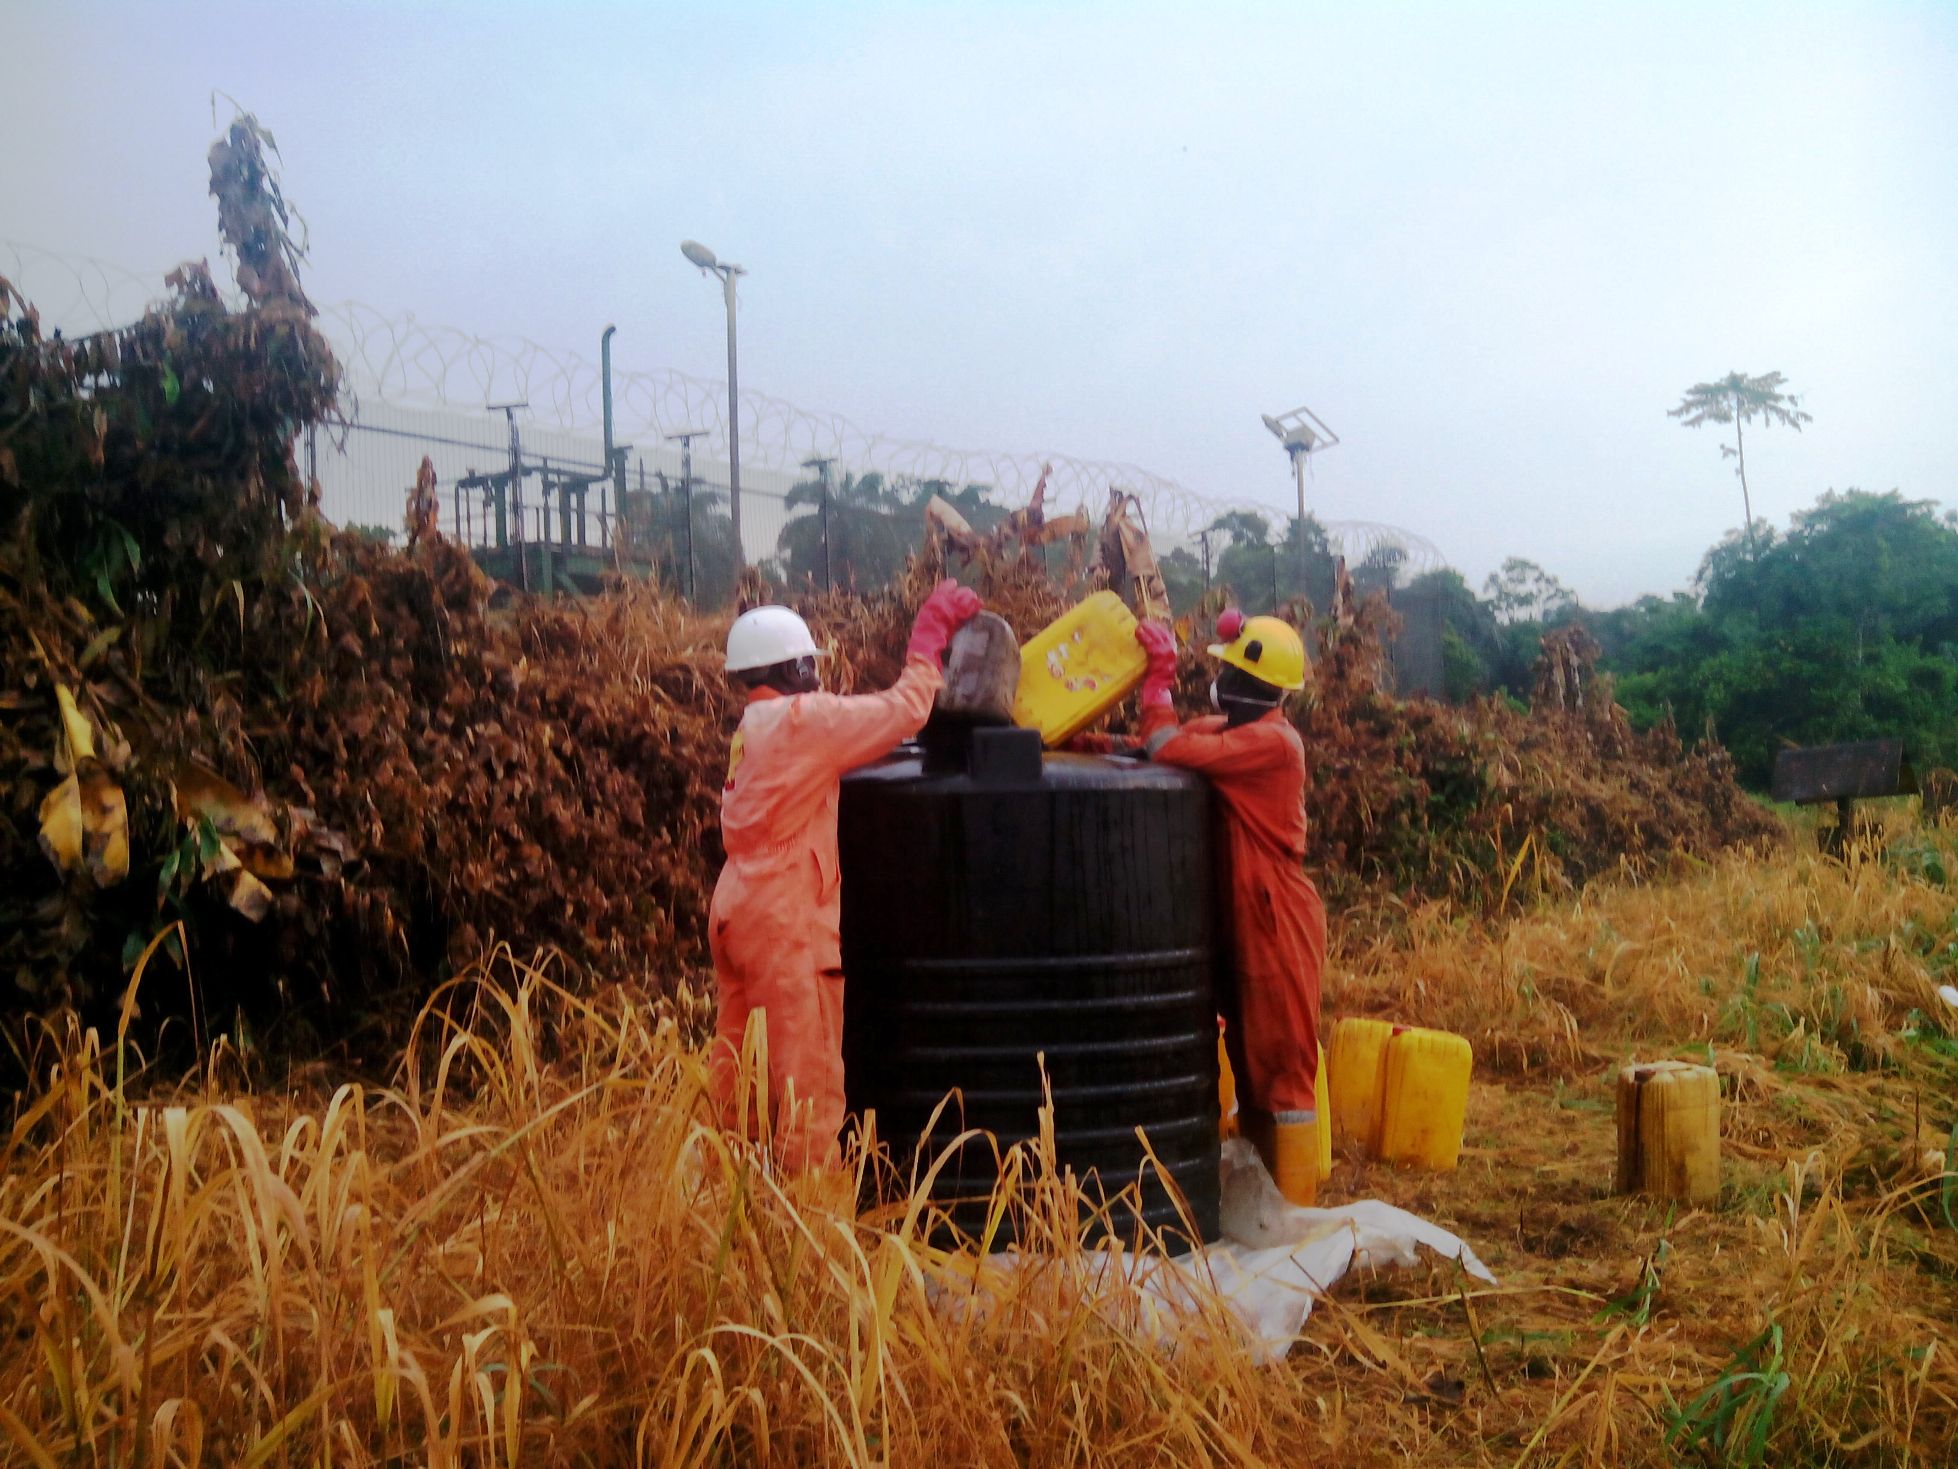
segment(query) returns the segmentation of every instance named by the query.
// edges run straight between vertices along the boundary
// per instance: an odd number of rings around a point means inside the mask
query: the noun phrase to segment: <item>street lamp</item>
[[[1280,440],[1292,462],[1297,486],[1297,518],[1299,545],[1300,593],[1305,592],[1307,573],[1307,549],[1304,524],[1305,516],[1304,476],[1308,455],[1337,445],[1340,441],[1337,435],[1307,408],[1301,407],[1280,415],[1261,415],[1264,425]]]
[[[727,315],[728,383],[729,409],[728,413],[729,493],[730,515],[738,559],[745,565],[745,553],[742,549],[740,508],[738,386],[736,343],[736,300],[735,277],[746,273],[741,266],[720,261],[712,250],[692,240],[684,240],[679,247],[683,256],[704,273],[713,272],[721,278]]]

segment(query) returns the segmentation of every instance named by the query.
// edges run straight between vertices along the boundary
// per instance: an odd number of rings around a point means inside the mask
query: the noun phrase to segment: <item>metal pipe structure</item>
[[[610,473],[612,469],[614,442],[614,417],[611,363],[611,340],[617,329],[615,324],[608,324],[603,330],[601,337],[601,363],[603,438],[606,471]]]
[[[611,365],[611,340],[617,329],[614,324],[608,324],[601,334],[601,359],[604,465],[605,472],[611,483],[611,512],[622,512],[625,489],[625,454],[615,443],[613,393]],[[601,520],[606,526],[606,540],[615,544],[607,506],[601,501]]]
[[[725,267],[722,276],[727,318],[728,384],[729,407],[728,434],[730,516],[732,522],[735,545],[745,565],[745,551],[742,547],[740,504],[739,427],[735,276],[740,273],[738,267]]]
[[[522,482],[524,473],[519,432],[515,419],[515,410],[528,406],[527,400],[488,404],[490,411],[504,411],[508,425],[509,443],[509,475],[507,499],[510,520],[513,525],[520,586],[525,592],[531,591],[523,519]],[[499,523],[499,544],[504,540],[505,526]],[[505,519],[500,512],[499,522]]]
[[[737,557],[742,565],[746,565],[745,549],[742,541],[739,460],[739,409],[738,390],[736,277],[746,273],[742,266],[719,260],[713,251],[695,241],[685,240],[680,245],[682,256],[704,272],[712,272],[720,277],[725,301],[728,362],[728,408],[727,441],[729,464],[729,505]]]

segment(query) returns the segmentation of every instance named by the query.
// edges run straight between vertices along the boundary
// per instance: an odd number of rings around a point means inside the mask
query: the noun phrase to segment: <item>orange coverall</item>
[[[840,960],[837,812],[840,776],[883,755],[924,725],[944,676],[933,660],[912,655],[898,681],[885,692],[847,697],[820,692],[785,696],[771,689],[753,690],[733,742],[720,819],[727,858],[710,906],[709,937],[716,973],[719,1012],[709,1066],[715,1097],[731,1123],[739,1057],[749,1015],[762,1012],[767,1045],[767,1075],[778,1153],[791,1168],[833,1161],[845,1111],[842,1053],[843,977]]]
[[[1240,1097],[1253,1109],[1276,1114],[1281,1122],[1303,1122],[1315,1116],[1315,1086],[1326,927],[1324,904],[1303,867],[1306,833],[1304,805],[1305,759],[1302,738],[1279,711],[1230,729],[1222,716],[1204,717],[1178,727],[1174,710],[1166,704],[1144,708],[1140,730],[1154,760],[1204,774],[1223,804],[1233,921],[1234,1011],[1226,1001],[1226,1042]]]

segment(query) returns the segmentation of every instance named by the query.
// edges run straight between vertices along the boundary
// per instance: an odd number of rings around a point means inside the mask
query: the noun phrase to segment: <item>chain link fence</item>
[[[726,483],[725,385],[670,371],[615,371],[613,393],[625,446],[623,473],[608,468],[598,422],[604,376],[582,355],[526,341],[490,339],[349,303],[323,309],[318,320],[346,371],[341,422],[309,431],[299,445],[303,466],[320,480],[324,512],[335,522],[397,537],[423,456],[434,465],[441,531],[471,548],[494,575],[538,591],[595,588],[608,571],[651,575],[706,607],[726,604],[741,566],[753,563],[779,585],[882,585],[922,538],[924,502],[941,493],[981,532],[1022,504],[1048,469],[1050,512],[1100,511],[1112,486],[1138,495],[1175,606],[1186,611],[1209,586],[1225,585],[1248,611],[1263,611],[1299,595],[1329,607],[1336,559],[1343,559],[1359,589],[1385,589],[1404,622],[1392,655],[1402,691],[1439,693],[1443,687],[1441,601],[1421,577],[1446,563],[1423,537],[1373,522],[1307,523],[1266,507],[1211,499],[1134,465],[1061,456],[968,451],[883,434],[758,393],[743,392],[739,536]],[[0,241],[0,270],[41,309],[44,325],[78,336],[132,321],[161,296],[161,275]],[[1052,567],[1065,565],[1067,548],[1046,548]]]
[[[424,456],[434,465],[438,524],[445,535],[470,548],[495,577],[536,592],[595,591],[610,574],[649,576],[704,608],[729,604],[743,565],[754,565],[777,586],[875,588],[895,579],[924,536],[924,507],[933,496],[945,498],[982,534],[1012,511],[991,487],[841,468],[833,461],[811,459],[798,479],[766,469],[743,473],[739,536],[723,463],[695,457],[689,442],[619,448],[620,468],[607,475],[603,441],[526,422],[517,408],[479,416],[369,401],[359,402],[339,425],[310,431],[305,441],[306,468],[320,479],[323,506],[336,522],[390,538],[401,534],[409,494]],[[1309,521],[1302,553],[1295,518],[1276,539],[1269,522],[1251,512],[1231,512],[1192,536],[1155,539],[1174,608],[1187,613],[1212,587],[1225,586],[1248,612],[1267,611],[1301,595],[1321,610],[1332,605],[1338,553],[1335,540]],[[1443,693],[1441,602],[1389,547],[1347,567],[1357,592],[1385,591],[1402,623],[1389,654],[1402,693]],[[1071,548],[1054,544],[1040,550],[1056,573],[1065,569]]]

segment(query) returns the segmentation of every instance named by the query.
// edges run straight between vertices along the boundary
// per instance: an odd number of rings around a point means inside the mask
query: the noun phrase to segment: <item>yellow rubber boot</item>
[[[1315,1205],[1317,1184],[1320,1174],[1320,1133],[1316,1117],[1313,1113],[1290,1113],[1281,1115],[1273,1124],[1272,1176],[1284,1198],[1295,1206],[1309,1207]]]

